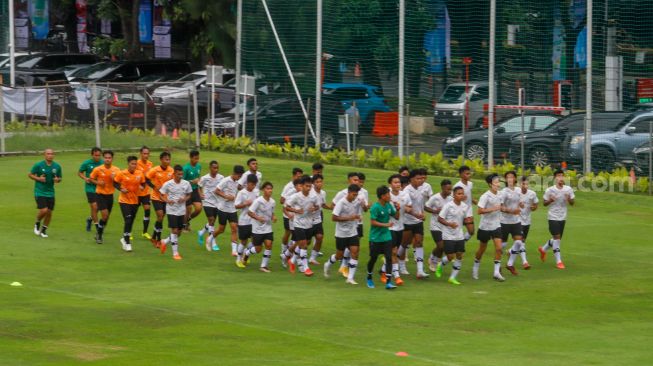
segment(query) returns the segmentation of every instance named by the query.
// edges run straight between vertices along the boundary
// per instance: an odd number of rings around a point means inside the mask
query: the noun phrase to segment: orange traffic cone
[[[631,184],[635,185],[637,182],[637,180],[634,168],[632,166],[629,174],[631,182]]]
[[[167,136],[167,131],[166,126],[167,125],[163,124],[161,126],[161,135],[163,136]]]
[[[173,139],[177,139],[179,138],[178,129],[175,128],[172,133],[172,137]]]
[[[563,161],[561,164],[561,169],[566,171],[567,169],[567,162]]]

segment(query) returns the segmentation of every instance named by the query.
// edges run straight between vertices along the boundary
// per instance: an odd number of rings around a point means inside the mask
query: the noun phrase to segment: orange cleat
[[[380,277],[381,282],[384,284],[388,283],[387,282],[387,279],[385,275],[385,273],[382,273]]]
[[[398,287],[399,286],[403,285],[404,281],[399,277],[395,278],[395,283]]]
[[[294,262],[293,264],[292,258],[291,258],[287,260],[288,268],[289,272],[293,274],[294,274],[296,270],[296,266]]]
[[[507,264],[506,269],[509,270],[512,275],[517,276],[518,274],[518,273],[515,268],[514,266],[508,266]]]
[[[530,270],[531,268],[530,264],[528,262],[524,262],[522,266],[524,270]]]
[[[173,257],[174,260],[181,260],[182,258],[180,254],[175,254]]]
[[[558,262],[556,265],[557,268],[560,269],[564,269],[566,268],[564,264],[562,263],[564,262]]]
[[[304,275],[308,277],[309,277],[313,276],[314,272],[309,268],[306,268],[304,272]]]
[[[159,247],[158,242],[154,237],[150,239],[151,244],[152,242],[153,247],[157,248]]]
[[[167,246],[165,242],[161,241],[159,244],[159,247],[161,254],[165,254],[166,250],[167,250]]]
[[[540,254],[540,258],[542,262],[545,262],[546,258],[546,251],[545,251],[540,247],[538,247],[538,250]]]

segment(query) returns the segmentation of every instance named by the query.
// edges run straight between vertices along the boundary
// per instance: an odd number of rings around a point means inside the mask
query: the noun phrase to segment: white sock
[[[446,255],[442,257],[441,260],[442,265],[444,266],[450,262],[447,256]]]
[[[473,272],[474,274],[478,274],[480,267],[480,260],[476,259],[474,261],[473,268]]]
[[[208,224],[204,224],[206,225],[200,230],[199,231],[199,235],[202,236],[208,231]]]
[[[208,226],[208,233],[212,235],[213,234],[215,229],[214,226]]]
[[[247,243],[246,248],[250,248],[254,247],[253,243],[251,241]]]
[[[424,251],[423,247],[417,247],[419,248],[415,248],[415,256],[417,271],[418,273],[422,273],[425,271],[423,270],[424,262],[423,264]]]
[[[513,266],[518,254],[519,254],[520,246],[520,241],[515,241],[509,251],[510,254],[507,262],[507,266]]]
[[[556,260],[556,263],[560,263],[561,261],[560,244],[560,240],[556,239],[554,240],[553,241],[553,250],[554,256]]]
[[[300,249],[300,260],[302,267],[303,265],[304,270],[309,268],[308,263],[308,253],[306,249]]]
[[[281,251],[283,253],[285,253],[288,249],[288,245],[286,244],[282,244]]]
[[[527,243],[523,242],[522,243],[519,254],[521,258],[522,262],[522,264],[527,263],[528,263],[526,253],[526,244]]]
[[[328,273],[332,265],[336,263],[337,260],[335,254],[332,254],[326,262],[325,265],[325,271]]]
[[[311,249],[310,261],[315,261],[319,254],[319,252],[313,249],[312,251]]]
[[[462,264],[461,260],[456,259],[456,260],[453,261],[452,270],[450,277],[451,279],[455,279],[457,276],[461,268],[461,264]]]
[[[234,242],[232,242],[231,245],[232,249],[232,253],[236,253],[237,251],[238,243]]]
[[[499,260],[495,260],[494,263],[494,274],[495,276],[500,275],[501,261]]]
[[[346,267],[349,265],[350,257],[350,251],[347,247],[344,252],[342,261],[341,262],[341,268]]]
[[[553,239],[550,239],[541,247],[543,251],[547,251],[550,247],[551,249]]]
[[[169,237],[171,244],[173,255],[178,255],[178,235],[174,234],[170,234],[170,237]]]
[[[271,257],[272,253],[272,251],[267,249],[264,250],[263,258],[261,263],[261,267],[268,267],[269,261]]]
[[[252,256],[256,254],[257,254],[255,247],[252,247],[245,250],[244,255],[247,256]]]
[[[239,243],[237,246],[237,247],[236,251],[238,255],[242,255],[244,253],[245,247],[242,243]]]
[[[405,260],[403,260],[399,259],[398,262],[398,268],[399,270],[406,269],[406,267]]]
[[[406,249],[403,245],[400,245],[398,248],[397,253],[397,257],[403,257],[404,254]]]
[[[358,260],[354,259],[350,259],[349,264],[349,269],[348,278],[349,280],[353,280],[357,268],[358,262]]]

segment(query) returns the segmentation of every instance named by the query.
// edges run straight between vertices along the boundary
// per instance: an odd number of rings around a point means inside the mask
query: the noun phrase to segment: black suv
[[[62,69],[66,66],[75,65],[91,65],[96,63],[100,60],[97,56],[90,54],[78,54],[72,53],[68,54],[64,53],[50,53],[46,54],[36,54],[23,57],[19,60],[17,58],[16,69],[31,69],[54,70]]]
[[[103,62],[92,65],[73,74],[72,82],[86,82],[90,81],[97,82],[133,82],[145,76],[155,74],[159,75],[174,74],[187,74],[191,72],[191,67],[189,63],[185,61],[173,60],[147,60],[143,61],[133,61]]]
[[[525,163],[530,166],[558,165],[564,161],[565,151],[564,142],[568,135],[574,135],[580,133],[584,130],[585,122],[585,113],[575,113],[566,117],[554,124],[543,130],[524,134]],[[597,112],[592,115],[593,122],[592,127],[593,131],[607,131],[611,130],[628,116],[628,113],[620,112]],[[516,135],[511,140],[509,154],[511,162],[516,162],[520,161],[521,151],[521,145],[520,136]]]

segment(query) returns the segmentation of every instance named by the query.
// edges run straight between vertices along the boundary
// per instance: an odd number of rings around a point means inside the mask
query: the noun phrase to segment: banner
[[[171,58],[171,20],[166,16],[165,11],[166,0],[154,0],[153,6],[153,40],[155,48],[154,55],[155,58]]]
[[[140,43],[151,44],[153,40],[152,27],[152,0],[140,0],[140,3],[138,21],[139,37]]]
[[[4,112],[7,113],[22,114],[38,116],[47,116],[47,94],[45,89],[18,89],[3,87],[3,102]]]
[[[587,12],[587,7],[586,0],[572,0],[570,4],[569,13],[569,18],[573,20],[573,28],[575,29],[579,27],[584,22]]]
[[[46,40],[49,32],[49,8],[48,6],[49,0],[31,0],[30,13],[31,14],[32,30],[33,39],[38,40]]]
[[[578,35],[576,44],[574,50],[574,65],[579,69],[586,69],[587,65],[587,27],[584,27]]]
[[[554,11],[553,43],[552,56],[552,77],[553,81],[557,81],[566,80],[566,55],[565,32],[564,26],[561,19],[559,8],[555,8]]]
[[[75,4],[76,8],[77,30],[77,34],[78,46],[79,52],[84,53],[88,53],[90,49],[87,43],[87,0],[76,0]]]
[[[29,40],[30,36],[29,25],[30,22],[28,0],[15,0],[14,4],[15,30],[15,47],[19,49],[25,49],[29,48]]]

